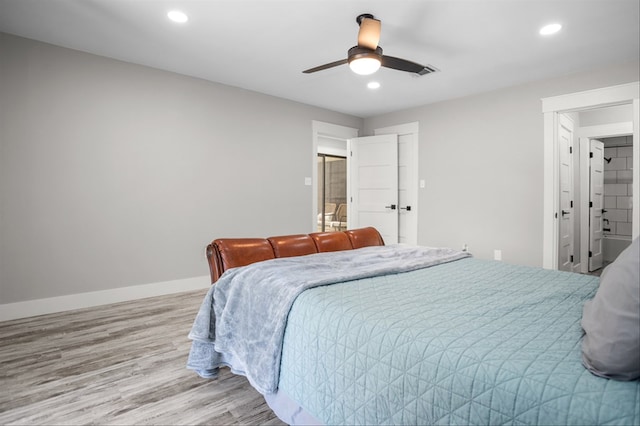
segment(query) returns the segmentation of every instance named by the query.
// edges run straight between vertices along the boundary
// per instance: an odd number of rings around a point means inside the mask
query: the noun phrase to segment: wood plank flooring
[[[187,336],[206,290],[198,290],[180,294],[163,296],[68,312],[10,321],[0,322],[0,425],[59,424],[164,424],[168,425],[189,424],[283,424],[266,405],[262,396],[250,386],[244,377],[234,375],[224,368],[217,380],[204,380],[185,367],[191,341]]]

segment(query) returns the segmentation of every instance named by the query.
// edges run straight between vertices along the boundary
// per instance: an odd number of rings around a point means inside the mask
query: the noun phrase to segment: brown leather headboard
[[[223,238],[215,240],[207,246],[206,252],[211,274],[211,280],[214,284],[226,269],[244,266],[252,263],[275,258],[306,255],[315,253],[355,249],[370,246],[377,246],[384,245],[384,241],[378,231],[372,227],[335,232],[323,232],[271,237],[265,239],[261,238]]]

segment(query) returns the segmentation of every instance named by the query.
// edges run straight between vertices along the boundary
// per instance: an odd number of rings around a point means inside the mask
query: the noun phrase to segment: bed
[[[250,239],[217,239],[207,247],[213,285],[198,312],[190,337],[194,341],[187,366],[206,378],[216,377],[218,367],[228,366],[235,374],[244,374],[282,420],[292,424],[640,424],[640,382],[612,380],[594,375],[582,365],[582,306],[595,296],[600,278],[476,259],[465,252],[448,249],[385,244],[373,227],[339,232]]]

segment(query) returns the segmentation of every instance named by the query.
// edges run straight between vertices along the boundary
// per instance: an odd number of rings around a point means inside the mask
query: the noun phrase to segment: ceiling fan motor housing
[[[363,47],[358,46],[354,46],[348,50],[348,64],[357,59],[366,58],[371,58],[376,59],[382,62],[383,51],[381,47],[378,47],[374,50]]]

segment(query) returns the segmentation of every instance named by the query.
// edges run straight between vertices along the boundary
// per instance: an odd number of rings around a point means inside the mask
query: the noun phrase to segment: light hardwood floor
[[[93,308],[10,321],[0,322],[0,424],[167,424],[283,424],[271,411],[260,394],[252,388],[244,377],[234,375],[224,368],[218,380],[204,380],[185,367],[191,340],[187,336],[206,290],[199,290],[185,293],[151,298]]]

